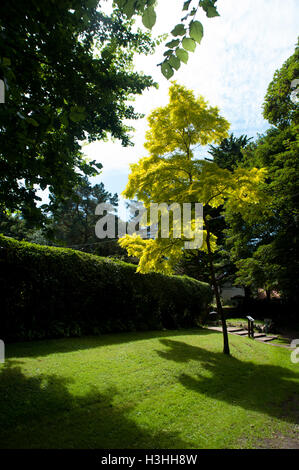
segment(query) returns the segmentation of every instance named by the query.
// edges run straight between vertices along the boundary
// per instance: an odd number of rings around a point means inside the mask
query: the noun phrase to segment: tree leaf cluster
[[[180,68],[182,62],[186,64],[189,58],[189,52],[194,52],[198,43],[200,45],[204,32],[203,26],[201,21],[194,19],[199,10],[204,12],[208,18],[219,16],[216,6],[216,0],[188,0],[182,2],[182,11],[184,15],[180,22],[171,30],[172,39],[165,44],[166,50],[164,53],[164,60],[160,63],[161,71],[166,79],[170,79],[174,74],[174,72]],[[155,10],[156,0],[115,0],[115,4],[126,14],[129,19],[136,15],[141,15],[143,24],[147,29],[152,29],[156,22],[157,16]]]
[[[98,1],[75,0],[43,1],[41,6],[36,0],[26,0],[25,11],[16,1],[2,0],[1,5],[0,32],[0,77],[5,82],[5,103],[0,105],[0,210],[21,210],[24,216],[33,221],[41,217],[42,211],[36,204],[40,201],[36,191],[48,189],[50,193],[62,198],[70,194],[83,175],[95,176],[102,166],[94,161],[87,162],[81,150],[82,143],[106,139],[110,137],[120,140],[124,146],[131,145],[129,129],[125,121],[139,118],[140,114],[135,112],[130,100],[135,95],[141,94],[143,90],[154,85],[151,78],[133,71],[133,52],[148,54],[153,51],[154,44],[147,32],[133,32],[131,23],[117,10],[109,17],[98,8]]]

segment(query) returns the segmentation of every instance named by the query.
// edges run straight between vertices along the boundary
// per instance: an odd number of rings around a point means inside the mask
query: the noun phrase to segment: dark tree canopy
[[[253,239],[258,241],[257,246],[258,252],[255,259],[259,259],[263,268],[267,259],[267,266],[272,265],[273,270],[267,269],[268,283],[275,283],[277,287],[287,298],[299,303],[298,292],[298,282],[299,272],[298,253],[299,181],[298,177],[299,169],[298,134],[294,125],[282,128],[271,128],[260,138],[246,157],[253,165],[266,167],[268,171],[268,178],[265,191],[269,198],[268,206],[269,214],[257,225],[260,235],[256,230],[252,232]],[[269,248],[262,250],[261,245]],[[261,255],[267,255],[264,260]],[[264,230],[260,231],[262,226]]]
[[[277,126],[288,126],[292,121],[298,124],[299,118],[299,110],[298,99],[296,100],[294,95],[299,89],[299,41],[297,44],[294,54],[290,57],[287,60],[280,69],[275,72],[273,80],[269,85],[263,107],[263,117],[268,120],[270,124]]]
[[[238,138],[231,134],[229,138],[224,139],[219,146],[214,146],[210,145],[208,152],[213,157],[213,161],[221,168],[225,168],[231,170],[231,171],[237,167],[239,163],[243,161],[244,157],[242,151],[243,148],[245,148],[251,139],[246,136],[242,135]]]
[[[299,77],[298,58],[298,45],[295,52],[274,75],[274,79],[269,85],[264,104],[264,115],[269,121],[276,126],[269,129],[253,143],[249,144],[243,152],[244,157],[243,165],[250,167],[267,168],[267,179],[264,185],[265,201],[265,212],[262,218],[257,217],[249,224],[241,220],[234,214],[227,214],[227,221],[229,225],[227,232],[227,245],[233,259],[238,265],[237,281],[249,286],[258,286],[270,290],[275,288],[282,294],[283,298],[295,304],[298,308],[299,302],[298,291],[299,265],[298,260],[299,178],[298,105],[292,101],[290,85],[295,76]]]
[[[227,227],[225,219],[222,213],[224,207],[214,208],[207,206],[204,212],[211,217],[210,223],[212,228],[212,232],[217,235],[217,244],[219,248],[218,252],[214,254],[215,260],[215,270],[217,279],[220,284],[229,281],[233,280],[236,269],[224,247],[225,236],[224,232]],[[206,158],[206,160],[215,162],[221,168],[233,171],[243,161],[244,157],[242,150],[247,146],[251,139],[243,135],[237,138],[232,134],[227,138],[223,139],[221,143],[217,146],[209,145],[208,153],[213,157],[213,160]],[[208,258],[206,254],[196,249],[195,251],[186,253],[177,268],[178,273],[185,274],[205,282],[209,282]],[[242,220],[238,214],[237,218]]]
[[[154,84],[151,78],[134,72],[132,68],[133,52],[148,53],[152,51],[153,43],[147,33],[132,33],[131,23],[116,9],[110,18],[97,9],[98,0],[60,0],[54,2],[50,0],[28,0],[22,4],[17,0],[2,0],[0,26],[0,76],[5,82],[5,104],[0,105],[0,210],[21,210],[28,219],[39,216],[39,211],[36,207],[36,188],[47,189],[57,197],[70,194],[74,185],[78,183],[83,174],[90,176],[96,174],[102,165],[86,161],[82,156],[80,141],[104,139],[110,136],[120,140],[123,145],[130,145],[129,129],[123,120],[139,118],[128,100],[132,95],[141,94],[144,89]]]
[[[95,209],[99,203],[109,203],[116,209],[118,206],[118,194],[112,194],[106,190],[103,183],[92,185],[87,177],[83,177],[80,181],[74,188],[72,195],[63,200],[51,196],[46,220],[42,228],[31,228],[26,220],[18,213],[11,214],[7,213],[0,213],[0,233],[6,236],[42,245],[69,247],[78,250],[103,256],[116,257],[131,262],[135,260],[128,258],[125,251],[117,244],[117,240],[108,238],[102,239],[97,238],[95,232],[95,228],[97,221],[102,217],[95,214]],[[116,214],[115,220],[116,230],[118,223],[118,217]]]
[[[87,249],[88,246],[92,247],[93,244],[101,243],[95,234],[95,227],[99,217],[95,213],[96,206],[100,203],[110,203],[113,207],[118,207],[118,194],[113,195],[105,190],[103,183],[92,185],[88,180],[88,178],[84,178],[74,190],[74,194],[69,198],[62,202],[52,198],[50,205],[52,212],[48,225],[51,233],[51,238],[57,243],[69,247],[80,249],[86,247],[87,251],[94,251],[91,249]]]

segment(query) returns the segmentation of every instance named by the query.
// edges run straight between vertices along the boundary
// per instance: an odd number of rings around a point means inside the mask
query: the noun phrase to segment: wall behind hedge
[[[212,299],[212,292],[208,285],[184,276],[166,276],[154,273],[145,275],[136,273],[136,266],[121,262],[117,262],[69,249],[47,247],[18,241],[0,235],[0,293],[1,297],[0,330],[0,338],[6,341],[12,341],[115,332],[166,328],[171,329],[196,326],[200,320],[206,313],[208,304]]]

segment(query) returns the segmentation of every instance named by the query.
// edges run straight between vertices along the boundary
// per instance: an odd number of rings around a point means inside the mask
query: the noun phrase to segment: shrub
[[[69,249],[49,247],[17,241],[0,235],[1,338],[7,341],[26,340],[77,335],[166,328],[170,329],[196,326],[205,314],[212,297],[211,289],[208,285],[186,276],[166,276],[154,273],[146,275],[136,274],[136,266],[119,261],[115,261]]]

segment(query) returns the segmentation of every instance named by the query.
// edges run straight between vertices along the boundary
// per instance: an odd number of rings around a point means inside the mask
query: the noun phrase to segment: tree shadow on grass
[[[262,412],[293,424],[299,424],[299,416],[297,407],[299,398],[299,372],[279,366],[265,364],[257,365],[249,360],[245,362],[239,360],[234,357],[225,355],[221,352],[214,352],[195,346],[190,345],[183,342],[170,339],[160,339],[161,343],[170,349],[166,351],[156,351],[164,359],[184,363],[191,361],[198,361],[198,368],[193,376],[184,373],[179,376],[179,382],[186,388],[220,401],[224,401],[247,410]]]
[[[87,336],[67,338],[46,339],[35,341],[31,341],[16,343],[8,343],[6,346],[6,358],[36,357],[40,357],[58,353],[63,353],[82,350],[114,345],[145,340],[149,339],[165,337],[182,336],[193,334],[205,335],[212,334],[216,332],[199,328],[197,329],[168,330],[158,331],[128,332],[105,334],[98,336]]]
[[[72,395],[68,388],[74,381],[55,375],[47,375],[43,374],[31,376],[23,374],[21,361],[6,361],[5,365],[0,368],[0,448],[4,449],[35,448],[41,449],[50,448],[58,449],[71,448],[101,448],[110,449],[157,448],[190,448],[190,443],[183,441],[178,433],[152,430],[138,425],[130,414],[134,409],[133,404],[114,405],[114,399],[118,393],[116,388],[110,388],[100,394],[96,387],[90,387],[89,393],[80,397]]]

